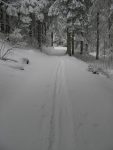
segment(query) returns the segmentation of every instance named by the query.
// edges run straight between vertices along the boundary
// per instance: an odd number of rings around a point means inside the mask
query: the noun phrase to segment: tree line
[[[43,44],[49,44],[53,47],[53,42],[57,42],[59,45],[64,43],[67,47],[67,54],[74,55],[75,50],[79,44],[80,47],[80,52],[81,56],[84,52],[87,52],[91,50],[96,52],[96,59],[100,59],[99,58],[100,53],[104,53],[105,56],[108,53],[112,53],[113,49],[113,44],[112,46],[113,38],[113,0],[21,0],[23,1],[15,0],[17,1],[11,0],[0,0],[0,27],[1,31],[5,34],[12,34],[15,30],[21,33],[22,37],[25,39],[29,38],[32,44],[36,44],[40,49]]]

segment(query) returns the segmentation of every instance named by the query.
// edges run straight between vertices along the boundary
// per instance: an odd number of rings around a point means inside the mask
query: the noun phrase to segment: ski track
[[[61,59],[57,66],[57,68],[53,85],[54,85],[52,95],[52,101],[53,99],[52,106],[51,117],[50,122],[50,126],[49,141],[48,150],[75,150],[74,128],[72,117],[72,108],[71,104],[69,100],[67,86],[66,84],[65,69],[64,61]]]

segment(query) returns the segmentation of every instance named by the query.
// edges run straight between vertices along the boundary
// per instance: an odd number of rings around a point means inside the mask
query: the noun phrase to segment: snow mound
[[[62,56],[66,54],[66,47],[43,47],[42,50],[43,52],[49,55],[51,55]]]

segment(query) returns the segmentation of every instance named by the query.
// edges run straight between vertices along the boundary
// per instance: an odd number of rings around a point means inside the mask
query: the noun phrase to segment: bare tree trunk
[[[110,15],[111,9],[110,11],[111,3],[112,3],[111,0],[109,0],[108,3],[108,25],[109,37],[108,36],[109,40],[109,49],[111,46],[111,35],[110,31],[112,23],[111,20],[109,13]]]
[[[80,44],[81,45],[80,48],[80,53],[82,56],[83,52],[83,41],[81,41]]]
[[[46,28],[46,22],[43,22],[42,25],[42,43],[45,43],[46,41],[46,31],[47,33]]]
[[[19,8],[18,15],[18,25],[17,25],[19,29],[21,22],[21,13]]]
[[[42,43],[44,43],[44,22],[41,23],[41,29],[42,27],[41,31],[42,29]]]
[[[86,54],[88,51],[88,43],[86,43]]]
[[[44,24],[45,36],[46,36],[47,31],[46,22]]]
[[[4,6],[3,8],[3,23],[4,33],[6,33],[6,11]]]
[[[74,46],[75,48],[74,41],[74,30],[72,33],[72,55],[74,55]]]
[[[97,43],[96,54],[96,58],[98,61],[99,57],[99,39],[100,41],[99,37],[100,39],[99,34],[99,15],[100,15],[98,11],[97,13]]]
[[[80,45],[80,53],[82,56],[83,52],[84,44],[83,40],[81,40]],[[83,39],[83,33],[81,31],[81,35]]]
[[[9,14],[9,20],[8,18],[9,26],[9,33],[11,33],[12,29],[11,25],[12,27],[11,19],[12,21],[12,18]]]
[[[86,27],[86,37],[85,50],[87,54],[88,52],[89,45],[88,40],[89,42],[88,37],[89,33],[88,24]]]
[[[105,46],[105,37],[104,39],[104,60],[105,58],[106,53]]]
[[[71,56],[71,33],[69,33],[69,29],[67,29],[67,54]]]
[[[51,46],[53,46],[53,32],[51,32]]]
[[[108,21],[108,25],[109,35],[109,48],[111,45],[110,41],[111,37],[110,31],[111,27],[111,21],[109,17]]]
[[[0,33],[2,29],[2,25],[1,24],[2,24],[1,20],[2,22],[1,17],[2,19],[2,9],[0,5],[0,15],[1,13],[0,19]]]
[[[30,14],[30,16],[32,20],[31,24],[31,28],[30,31],[31,29],[30,35],[31,33],[30,37],[31,35],[31,42],[33,46],[34,44],[34,40],[35,34],[34,30],[35,26],[35,16],[32,14]]]
[[[42,26],[40,21],[38,21],[38,38],[39,48],[41,48],[42,44]]]
[[[33,16],[34,18],[34,36],[36,39],[37,35],[37,24],[35,15]]]
[[[67,52],[65,53],[69,54],[69,44],[68,46],[69,42],[69,38],[68,27],[67,30]]]

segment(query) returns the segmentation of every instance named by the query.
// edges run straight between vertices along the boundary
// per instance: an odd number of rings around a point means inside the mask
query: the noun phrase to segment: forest
[[[102,55],[106,56],[107,55],[112,56],[113,46],[112,44],[113,40],[113,0],[15,0],[17,1],[11,0],[0,0],[0,32],[4,34],[9,40],[15,42],[20,41],[24,41],[41,49],[42,45],[53,46],[54,44],[59,45],[67,46],[67,54],[74,55],[76,49],[80,49],[80,54],[92,52],[96,52],[96,59],[99,59],[99,56]]]

